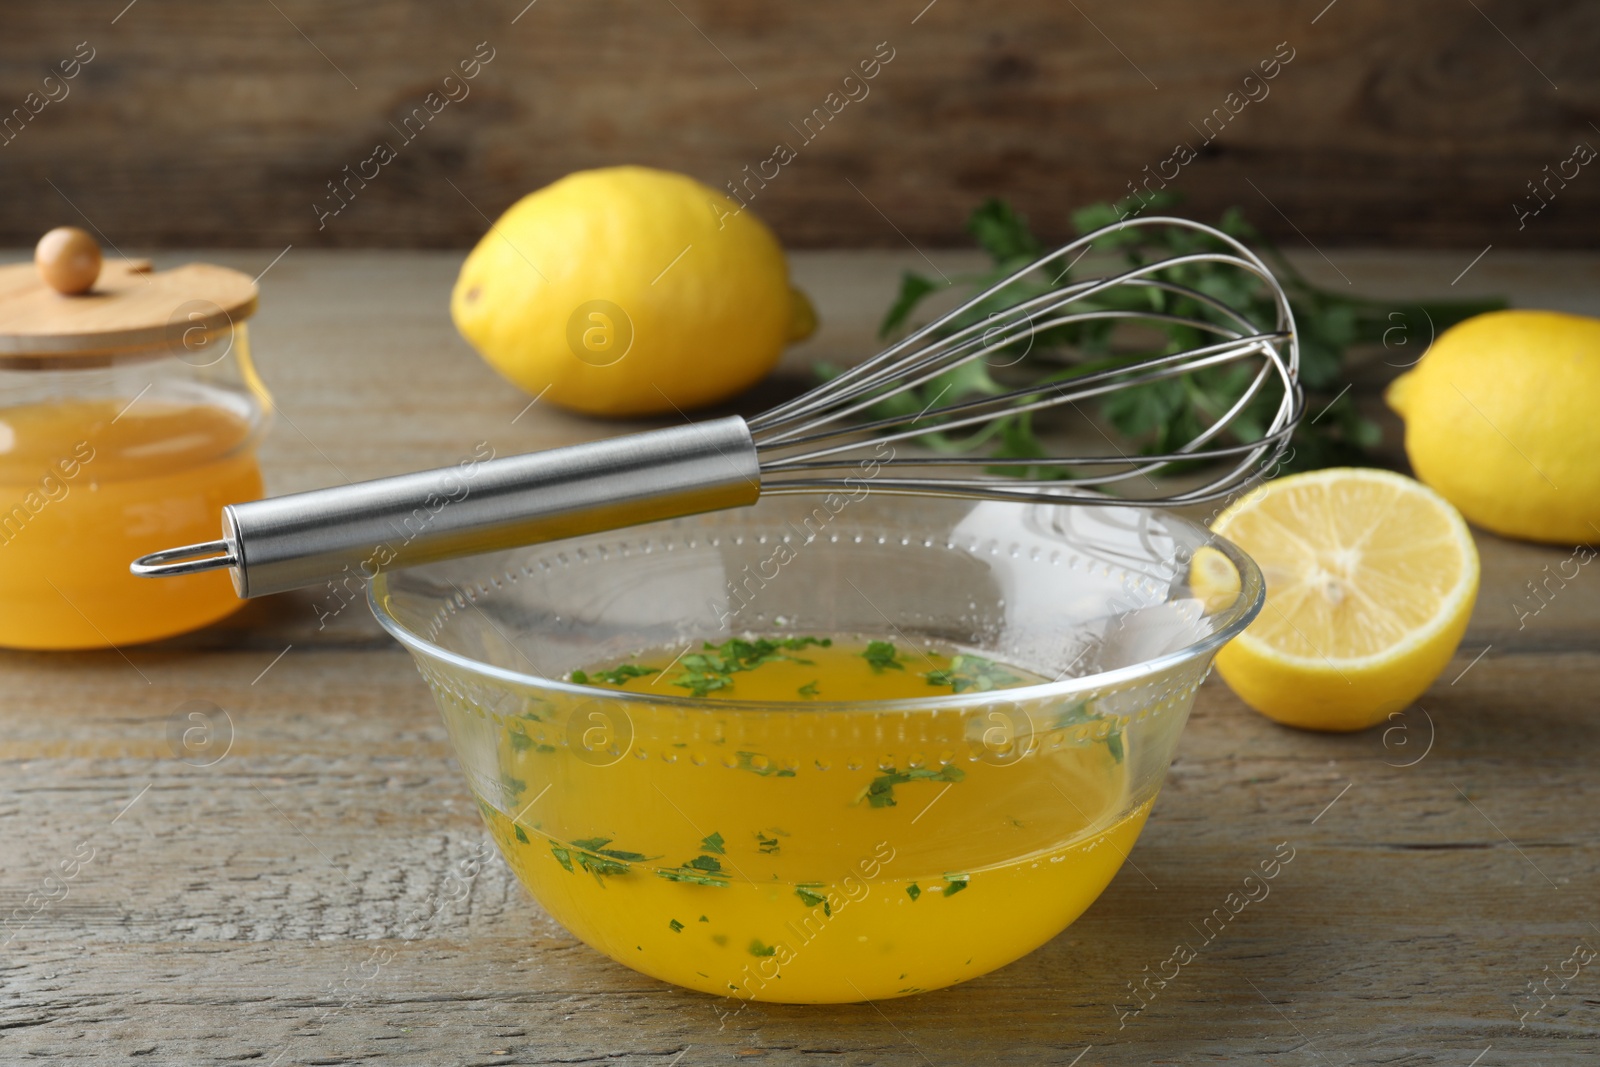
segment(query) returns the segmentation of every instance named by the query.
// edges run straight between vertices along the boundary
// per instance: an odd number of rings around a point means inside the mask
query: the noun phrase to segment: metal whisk
[[[130,564],[133,574],[154,577],[228,568],[242,598],[319,584],[355,568],[361,574],[754,503],[763,494],[849,491],[1074,503],[1167,506],[1213,500],[1243,488],[1280,454],[1302,413],[1298,344],[1288,298],[1262,261],[1238,241],[1215,229],[1183,218],[1153,217],[1128,220],[1090,233],[1030,264],[883,351],[805,394],[747,421],[733,416],[590,443],[226,506],[221,540],[151,553]],[[1128,455],[1109,441],[1100,453],[1015,459],[917,452],[918,438],[1081,401],[1230,364],[1255,366],[1237,401],[1183,444],[1160,455]],[[921,412],[874,418],[871,411],[963,364],[1009,352],[1049,331],[1095,323],[1183,325],[1211,343],[938,407],[942,392]],[[1173,226],[1204,234],[1223,247],[1160,258],[1113,275],[1068,282],[976,318],[976,312],[1035,271],[1057,282],[1095,242],[1119,230],[1153,226]],[[1258,280],[1275,311],[1271,325],[1251,321],[1242,308],[1161,276],[1170,269],[1199,263],[1226,264]],[[1213,462],[1219,469],[1197,487],[1163,493],[1109,496],[1105,487],[1154,489],[1150,476],[1171,463]],[[1174,293],[1211,313],[1184,316],[1104,299],[1113,289]],[[1260,438],[1229,443],[1225,432],[1268,387],[1282,392]],[[1021,468],[1020,478],[991,472],[1002,467]]]

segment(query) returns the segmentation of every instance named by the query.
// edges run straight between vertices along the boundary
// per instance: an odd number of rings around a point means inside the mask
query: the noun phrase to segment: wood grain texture
[[[605,960],[552,924],[496,858],[463,875],[486,839],[424,684],[364,611],[344,611],[320,631],[310,596],[287,595],[251,603],[219,626],[124,653],[0,654],[0,920],[28,904],[63,859],[91,853],[58,899],[0,934],[0,1063],[355,1064],[819,1064],[857,1065],[1247,1063],[1440,1065],[1589,1064],[1600,1044],[1600,969],[1590,966],[1526,1021],[1526,986],[1554,972],[1580,942],[1600,948],[1600,789],[1591,770],[1600,747],[1600,579],[1587,568],[1528,620],[1511,601],[1566,551],[1479,536],[1484,585],[1462,652],[1397,731],[1326,737],[1282,729],[1249,712],[1215,679],[1203,686],[1164,791],[1127,867],[1081,921],[1025,960],[955,989],[880,1004],[820,1008],[743,1004],[678,991]],[[507,451],[591,438],[623,429],[547,411],[496,378],[451,333],[444,301],[458,256],[295,250],[265,275],[254,349],[282,414],[263,455],[273,490],[284,491],[452,461],[486,436]],[[874,253],[798,255],[795,273],[817,299],[825,328],[766,390],[797,388],[806,359],[860,353],[901,269],[918,257]],[[1264,900],[1247,908],[1136,1016],[1127,984],[1153,969],[1283,840],[1297,851]],[[1471,283],[1531,303],[1593,312],[1600,259],[1507,257],[1482,263]],[[1338,265],[1379,287],[1448,286],[1463,257],[1350,253]],[[180,704],[211,700],[230,724],[209,767],[175,759],[168,734]],[[255,274],[271,253],[203,254]]]
[[[8,4],[0,64],[0,242],[29,243],[54,220],[95,227],[114,244],[470,246],[514,199],[572,170],[631,161],[689,172],[717,188],[748,178],[785,143],[798,157],[750,186],[753,207],[794,246],[948,245],[962,240],[965,215],[987,195],[1010,197],[1051,237],[1067,234],[1073,207],[1118,196],[1161,172],[1202,219],[1238,203],[1267,231],[1287,241],[1523,247],[1592,245],[1600,235],[1600,177],[1570,161],[1579,141],[1598,147],[1600,8],[1584,1],[1272,0],[1243,7],[1225,0],[983,4],[946,0],[867,5],[838,0],[786,5],[710,0],[658,4],[507,0],[234,4],[181,0],[134,4],[114,19],[98,4]],[[843,82],[881,47],[894,58],[865,84]],[[491,61],[466,83],[458,79],[482,42]],[[1261,62],[1293,56],[1264,83]],[[92,55],[63,81],[59,64]],[[364,165],[385,144],[396,158]],[[1167,165],[1180,145],[1196,158]]]

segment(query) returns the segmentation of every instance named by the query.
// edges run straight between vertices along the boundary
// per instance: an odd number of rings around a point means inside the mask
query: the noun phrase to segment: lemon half
[[[1381,470],[1336,468],[1281,478],[1262,485],[1224,511],[1211,526],[1254,558],[1266,579],[1266,603],[1256,621],[1217,655],[1217,670],[1238,696],[1258,711],[1289,726],[1347,732],[1372,726],[1417,700],[1450,661],[1465,630],[1479,587],[1479,556],[1464,520],[1446,500],[1413,479]],[[1190,581],[1204,598],[1209,584],[1226,578],[1197,559]]]

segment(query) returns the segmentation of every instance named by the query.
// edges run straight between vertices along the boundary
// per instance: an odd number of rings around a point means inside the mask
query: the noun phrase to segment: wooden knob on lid
[[[35,265],[41,280],[61,294],[74,295],[88,292],[99,277],[102,265],[101,251],[93,236],[78,227],[64,226],[50,230],[38,242],[35,249]]]
[[[218,265],[195,263],[155,272],[149,260],[113,257],[101,263],[98,249],[89,235],[62,227],[41,240],[34,263],[0,264],[0,368],[57,366],[63,360],[101,362],[172,354],[198,365],[211,355],[201,351],[256,311],[258,288],[250,276]],[[75,243],[92,264],[93,272],[72,253]]]

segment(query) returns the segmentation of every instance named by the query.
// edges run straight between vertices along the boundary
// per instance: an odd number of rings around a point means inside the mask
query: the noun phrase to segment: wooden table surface
[[[362,612],[345,612],[319,632],[309,595],[254,601],[222,625],[162,644],[80,655],[0,653],[0,915],[13,915],[65,858],[88,856],[61,896],[27,922],[8,921],[0,954],[0,1063],[517,1064],[1081,1064],[1213,1063],[1481,1065],[1594,1063],[1600,1056],[1600,959],[1581,964],[1600,944],[1600,709],[1600,564],[1587,565],[1530,618],[1527,587],[1573,553],[1481,536],[1483,588],[1461,652],[1417,708],[1385,730],[1327,737],[1281,728],[1246,710],[1215,677],[1202,688],[1165,788],[1128,867],[1080,921],[1030,957],[960,987],[900,1000],[826,1008],[743,1004],[680,991],[612,963],[568,936],[535,906],[497,857],[485,862],[460,904],[431,904],[486,837],[426,689],[403,652]],[[291,252],[266,274],[253,347],[282,412],[263,451],[271,490],[278,493],[453,461],[486,438],[502,453],[609,435],[627,427],[586,421],[535,405],[496,378],[453,334],[445,307],[456,254]],[[1333,254],[1357,289],[1377,294],[1509,293],[1518,304],[1600,313],[1600,256],[1491,254],[1452,288],[1468,254]],[[820,305],[826,328],[741,408],[756,409],[801,382],[806,358],[861,354],[902,269],[922,262],[911,252],[796,255],[795,272]],[[1251,905],[1140,1011],[1130,989],[1284,841],[1296,854],[1263,901]],[[175,759],[168,729],[193,699],[220,706],[215,762]],[[206,255],[257,274],[272,251]],[[1310,254],[1305,266],[1338,283],[1330,265]],[[946,272],[970,260],[932,252]]]

